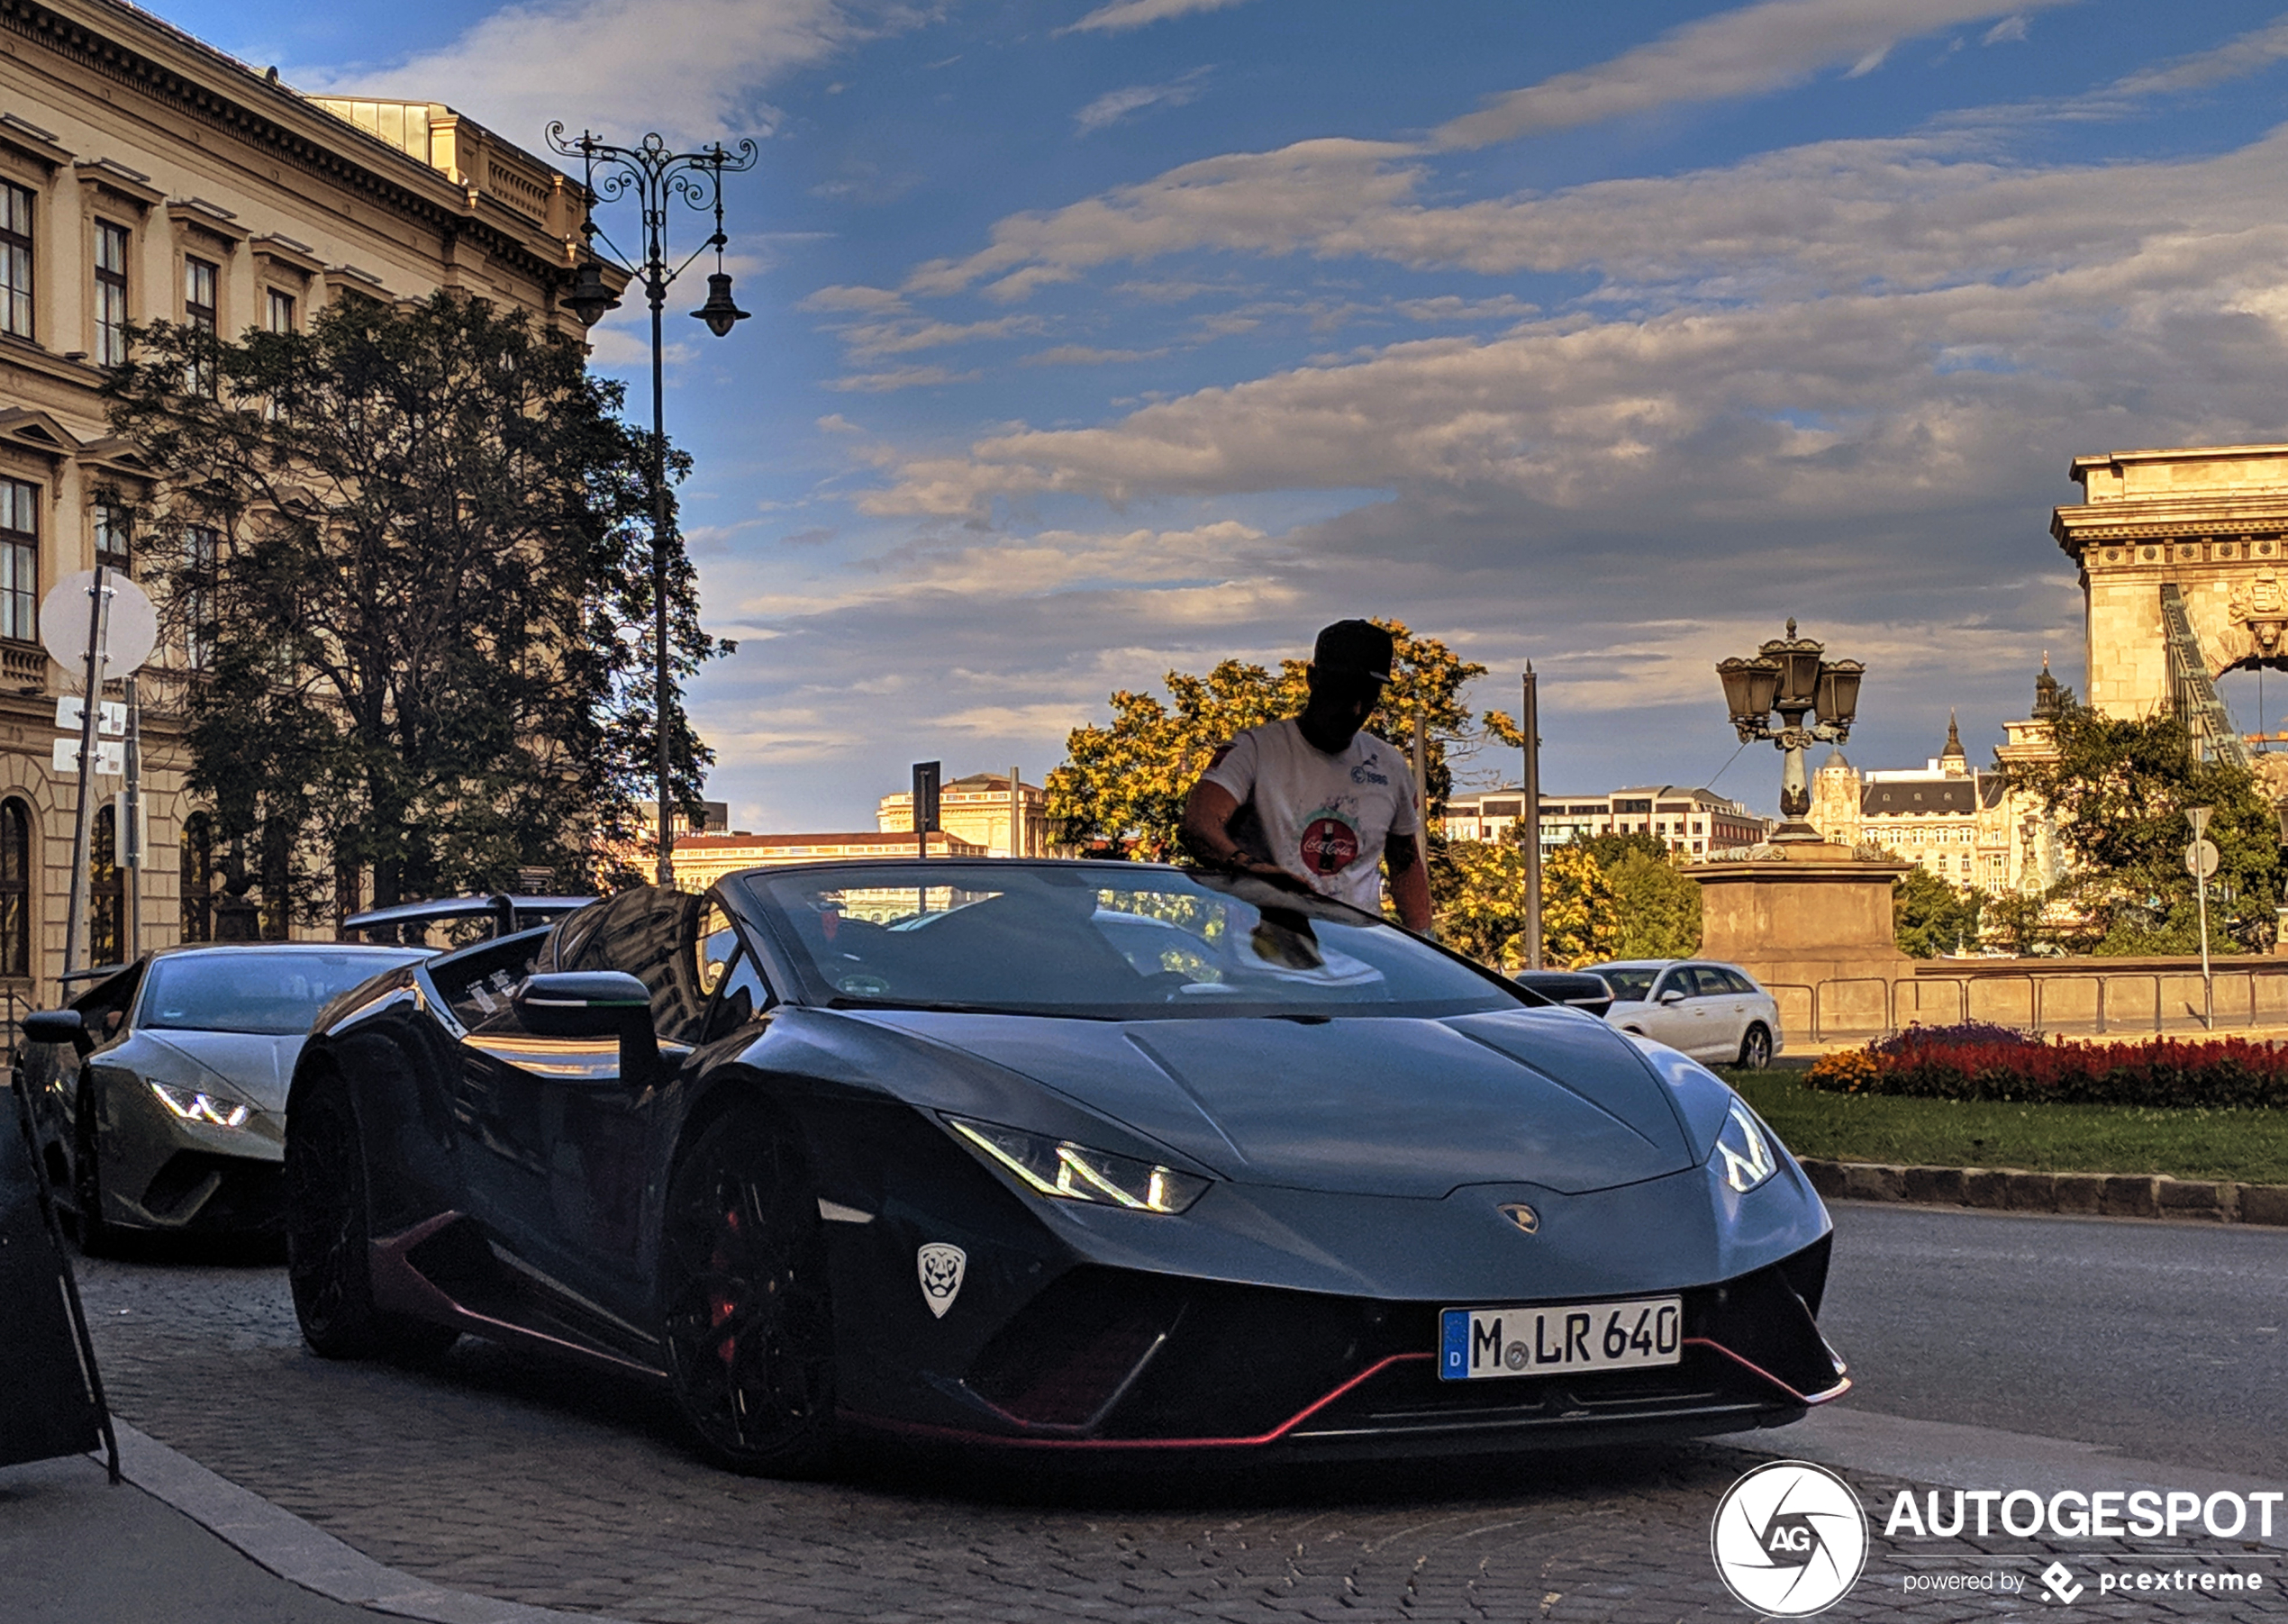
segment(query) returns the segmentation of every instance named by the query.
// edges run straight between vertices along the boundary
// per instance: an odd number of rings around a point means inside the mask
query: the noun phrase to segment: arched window
[[[0,977],[28,978],[31,973],[31,877],[33,871],[30,807],[22,799],[11,798],[0,802]]]
[[[88,965],[96,966],[117,964],[123,960],[123,878],[117,861],[116,817],[113,805],[98,807],[94,822],[89,899]]]
[[[205,812],[195,812],[185,821],[180,842],[181,940],[187,942],[204,942],[213,940],[213,848],[212,819]]]

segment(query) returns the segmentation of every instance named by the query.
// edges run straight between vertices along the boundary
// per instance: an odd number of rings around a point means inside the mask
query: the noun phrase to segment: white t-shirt
[[[1419,829],[1411,776],[1397,750],[1379,739],[1362,731],[1339,754],[1328,755],[1306,741],[1294,720],[1283,720],[1243,731],[1219,753],[1203,776],[1232,794],[1244,811],[1233,819],[1232,835],[1240,846],[1310,884],[1318,893],[1368,911],[1380,911],[1380,866],[1388,834],[1414,835]],[[1242,832],[1242,817],[1251,808],[1257,828]]]

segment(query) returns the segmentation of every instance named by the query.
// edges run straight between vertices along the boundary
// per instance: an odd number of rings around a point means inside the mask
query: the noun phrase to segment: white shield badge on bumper
[[[946,1243],[925,1243],[917,1252],[918,1276],[926,1302],[934,1317],[942,1318],[951,1307],[962,1285],[966,1266],[966,1254],[960,1247]]]

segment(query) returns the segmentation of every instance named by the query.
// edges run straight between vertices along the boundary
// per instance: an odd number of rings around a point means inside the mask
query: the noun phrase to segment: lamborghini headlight
[[[148,1084],[165,1107],[179,1120],[232,1129],[242,1127],[252,1114],[252,1108],[243,1102],[151,1080]]]
[[[1009,1173],[1027,1188],[1043,1196],[1166,1214],[1180,1213],[1195,1202],[1212,1181],[1153,1163],[1100,1151],[1069,1141],[987,1123],[948,1118],[951,1129],[994,1166]]]
[[[1778,1169],[1770,1133],[1744,1104],[1735,1101],[1717,1138],[1713,1162],[1721,1162],[1728,1185],[1736,1192],[1745,1193],[1761,1185]]]

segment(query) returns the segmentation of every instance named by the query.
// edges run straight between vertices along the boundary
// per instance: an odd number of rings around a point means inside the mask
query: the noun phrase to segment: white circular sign
[[[2189,844],[2185,853],[2185,865],[2189,873],[2202,880],[2213,877],[2220,865],[2220,851],[2215,843],[2204,838]]]
[[[158,640],[158,619],[151,601],[131,579],[107,568],[104,573],[105,586],[112,593],[105,632],[105,658],[98,673],[99,680],[114,680],[131,675],[150,657]],[[95,572],[80,570],[61,579],[41,600],[39,617],[41,641],[50,655],[77,684],[85,682],[91,623],[90,593]]]
[[[1736,1598],[1754,1610],[1771,1617],[1799,1618],[1820,1612],[1851,1590],[1863,1571],[1870,1541],[1867,1520],[1856,1493],[1840,1477],[1820,1466],[1801,1461],[1776,1461],[1755,1469],[1736,1482],[1721,1501],[1711,1525],[1711,1553],[1719,1575]]]

